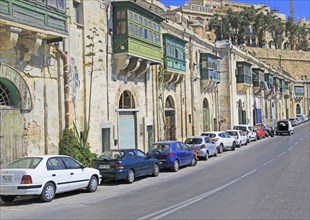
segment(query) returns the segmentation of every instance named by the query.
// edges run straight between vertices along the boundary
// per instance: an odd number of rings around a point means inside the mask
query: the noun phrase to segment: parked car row
[[[146,176],[158,177],[161,169],[169,169],[176,173],[181,166],[196,166],[198,158],[208,160],[209,156],[216,156],[229,149],[233,151],[238,147],[269,136],[274,131],[264,124],[258,124],[254,126],[246,125],[236,125],[232,129],[224,131],[210,131],[204,132],[199,135],[186,138],[184,142],[176,141],[165,141],[153,143],[151,149],[146,153],[138,149],[123,149],[109,150],[102,153],[97,159],[93,161],[93,168],[88,168],[84,166],[78,161],[68,156],[60,155],[29,156],[18,159],[12,162],[3,169],[0,170],[0,197],[3,202],[12,202],[17,196],[38,195],[43,202],[49,202],[53,200],[56,194],[79,189],[85,189],[89,192],[96,192],[99,183],[103,180],[126,180],[127,183],[133,183],[137,177]],[[280,120],[276,123],[274,132],[278,135],[285,133],[290,135],[294,133],[294,129],[291,120]]]

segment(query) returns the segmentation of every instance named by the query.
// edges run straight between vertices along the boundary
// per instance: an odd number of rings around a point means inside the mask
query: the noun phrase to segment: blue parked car
[[[178,171],[180,166],[191,165],[189,166],[194,166],[197,164],[197,160],[194,151],[189,148],[185,143],[177,141],[165,141],[163,142],[157,142],[153,144],[151,150],[147,153],[150,155],[155,158],[159,160],[159,164],[160,168],[169,168],[176,172]]]
[[[150,175],[155,177],[159,175],[159,162],[158,160],[147,155],[140,150],[136,149],[125,149],[123,150],[112,150],[106,151],[97,159],[93,161],[93,167],[99,170],[103,180],[105,179],[120,180],[124,179],[129,183],[134,182],[135,178],[138,177]]]

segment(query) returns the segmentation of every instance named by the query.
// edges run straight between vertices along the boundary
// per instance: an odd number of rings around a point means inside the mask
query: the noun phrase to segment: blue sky
[[[287,18],[290,14],[290,0],[234,0],[234,2],[241,2],[251,4],[262,4],[267,5],[271,7],[271,9],[277,9],[279,12],[287,15]],[[304,17],[308,20],[310,20],[310,0],[294,0],[294,6],[295,10],[294,15],[296,21],[298,18],[304,18]],[[178,6],[184,5],[184,3],[188,1],[186,0],[160,0],[163,4],[167,6],[171,5]]]

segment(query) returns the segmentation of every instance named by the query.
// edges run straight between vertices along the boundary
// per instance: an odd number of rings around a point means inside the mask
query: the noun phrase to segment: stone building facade
[[[187,136],[197,135],[206,130],[218,130],[231,129],[236,123],[254,124],[258,122],[271,123],[279,119],[294,116],[296,112],[292,103],[294,91],[291,87],[295,84],[295,79],[265,63],[247,52],[234,46],[228,41],[212,43],[207,36],[200,34],[201,30],[196,24],[190,24],[182,14],[173,18],[165,18],[165,7],[158,1],[116,1],[85,1],[81,0],[67,1],[58,0],[56,5],[48,5],[49,1],[42,3],[27,1],[4,0],[7,7],[26,11],[32,8],[23,21],[9,13],[0,15],[0,28],[1,32],[0,41],[0,121],[1,164],[5,164],[13,159],[26,155],[57,154],[59,142],[63,128],[72,128],[75,124],[80,132],[90,123],[90,132],[89,141],[92,151],[98,154],[109,149],[138,148],[147,152],[154,141],[165,140],[184,140]],[[57,19],[52,22],[32,22],[42,13]],[[306,108],[301,108],[302,113],[306,113]]]

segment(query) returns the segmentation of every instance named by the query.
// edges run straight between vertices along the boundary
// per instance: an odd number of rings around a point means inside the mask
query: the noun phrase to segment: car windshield
[[[17,160],[12,162],[5,167],[7,169],[18,169],[22,168],[27,169],[35,169],[42,160],[44,158],[36,157],[28,157],[26,158],[21,158]]]
[[[188,138],[185,140],[185,144],[201,144],[202,143],[202,139],[200,138]]]
[[[154,152],[159,152],[170,151],[170,145],[166,144],[153,144],[152,149],[151,151]]]
[[[114,159],[123,158],[125,154],[125,152],[123,151],[107,151],[103,152],[102,156],[101,154],[99,158],[102,159],[108,159],[106,160]]]

